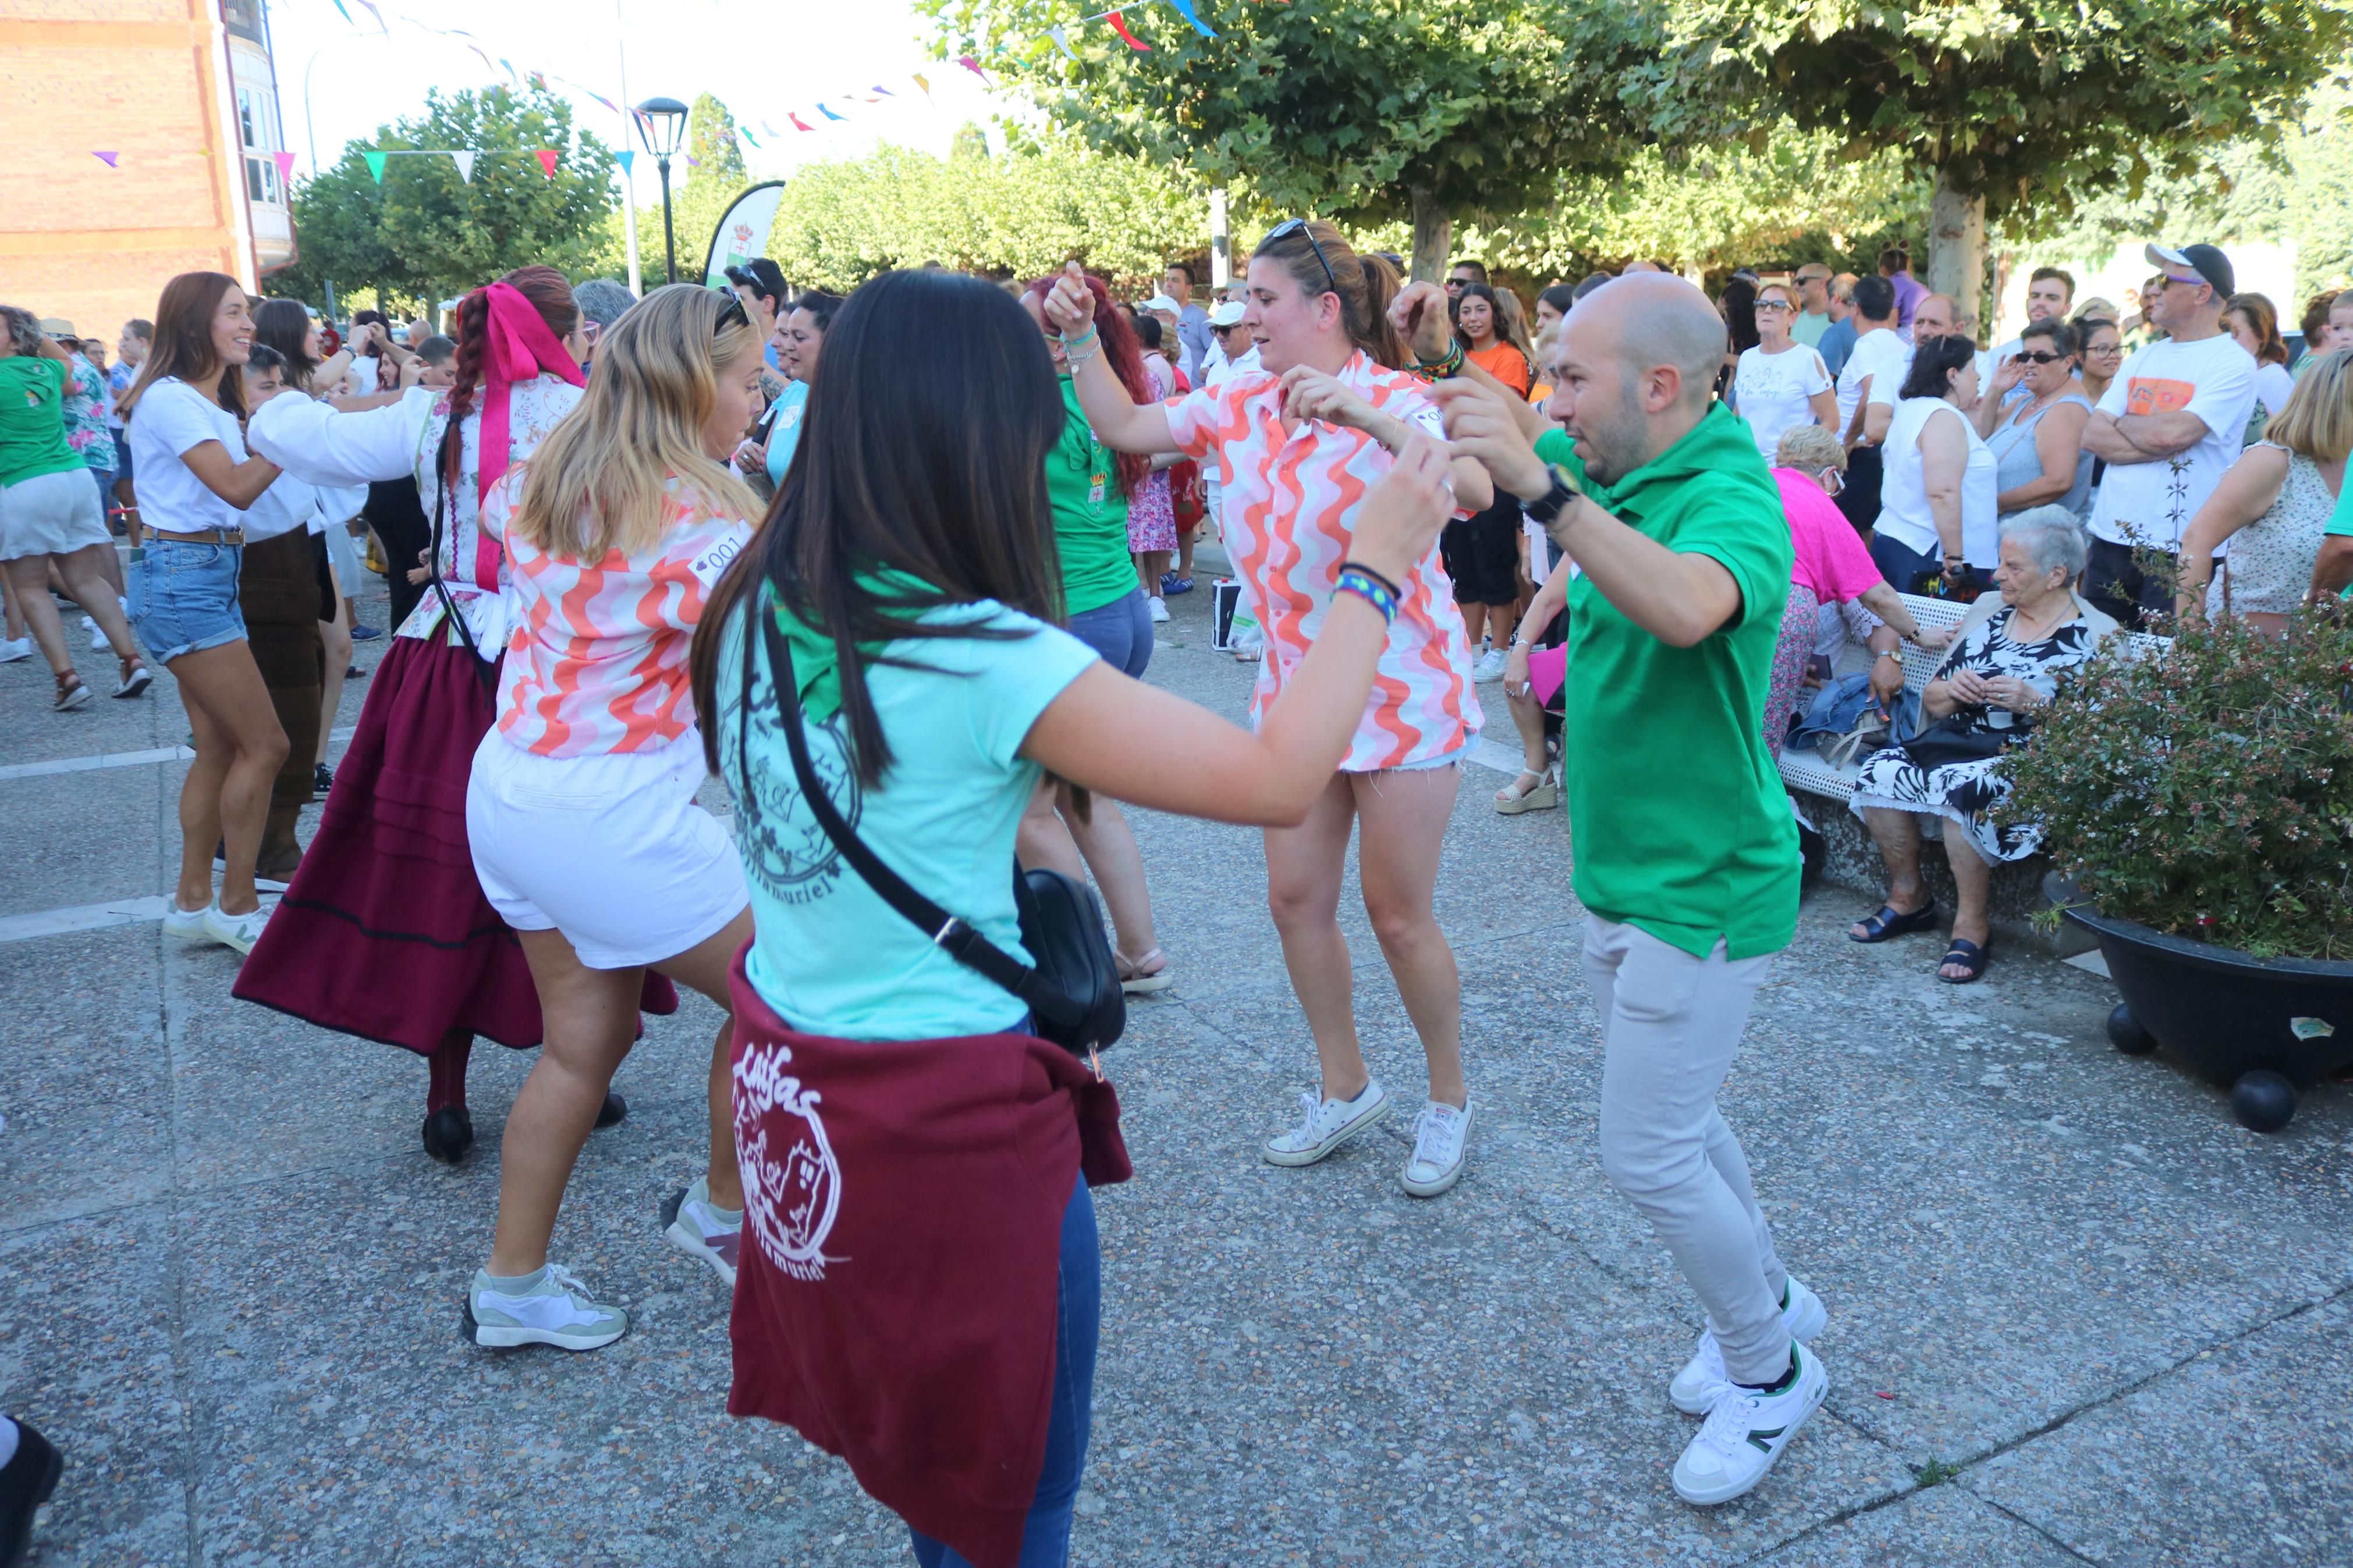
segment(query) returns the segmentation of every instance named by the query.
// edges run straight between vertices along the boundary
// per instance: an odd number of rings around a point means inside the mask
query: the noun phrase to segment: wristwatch
[[[1545,495],[1533,501],[1525,501],[1522,506],[1525,515],[1541,525],[1549,527],[1572,500],[1581,494],[1564,470],[1557,465],[1547,465],[1551,484]]]

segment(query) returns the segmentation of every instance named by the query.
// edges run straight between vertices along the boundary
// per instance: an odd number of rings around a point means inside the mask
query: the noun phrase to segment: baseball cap
[[[2168,270],[2170,276],[2179,277],[2182,271],[2192,272],[2213,287],[2219,296],[2226,299],[2235,292],[2235,275],[2230,260],[2219,247],[2200,243],[2176,248],[2151,243],[2145,247],[2145,258],[2153,265]]]
[[[45,318],[38,321],[38,329],[44,335],[51,337],[73,337],[77,335],[72,321],[60,318]]]
[[[1172,313],[1181,313],[1182,309],[1175,299],[1165,292],[1161,292],[1155,295],[1145,302],[1144,309],[1148,311],[1166,311]]]
[[[1215,307],[1208,313],[1208,324],[1216,328],[1228,328],[1241,323],[1245,313],[1245,307],[1241,302],[1229,300]]]

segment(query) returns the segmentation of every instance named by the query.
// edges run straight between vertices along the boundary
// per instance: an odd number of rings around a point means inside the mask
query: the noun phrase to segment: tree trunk
[[[1411,205],[1413,229],[1410,280],[1440,281],[1447,270],[1451,237],[1451,216],[1429,187],[1411,185],[1409,189]]]
[[[1936,171],[1932,200],[1927,275],[1925,281],[1931,291],[1953,298],[1963,319],[1970,323],[1973,336],[1986,325],[1981,309],[1987,243],[1984,195],[1962,191],[1952,184],[1944,168]]]

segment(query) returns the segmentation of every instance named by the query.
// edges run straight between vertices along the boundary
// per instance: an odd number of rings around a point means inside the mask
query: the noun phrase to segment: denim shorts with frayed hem
[[[166,666],[180,657],[247,638],[247,631],[237,599],[242,547],[178,542],[149,537],[142,560],[131,563],[126,570],[126,601],[133,632],[153,658]]]

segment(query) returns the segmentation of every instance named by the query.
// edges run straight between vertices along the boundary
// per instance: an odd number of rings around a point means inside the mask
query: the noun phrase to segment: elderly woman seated
[[[1876,752],[1864,763],[1850,803],[1881,848],[1889,877],[1885,904],[1849,931],[1852,941],[1873,943],[1936,925],[1940,914],[1920,879],[1921,816],[1938,816],[1959,900],[1938,978],[1952,984],[1974,983],[1987,968],[1990,941],[1988,903],[1992,863],[2021,859],[2041,848],[2042,830],[2034,823],[1997,824],[1994,813],[2010,792],[2001,766],[2008,749],[2023,742],[2064,677],[2088,660],[2115,623],[2084,602],[2074,590],[2088,549],[2082,527],[2065,507],[2047,505],[2023,511],[2001,524],[1996,592],[1980,596],[1959,627],[1950,652],[1923,693],[1924,731],[1903,744]]]

